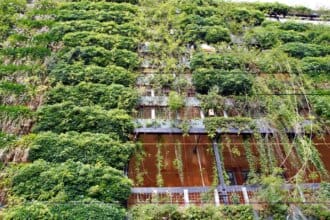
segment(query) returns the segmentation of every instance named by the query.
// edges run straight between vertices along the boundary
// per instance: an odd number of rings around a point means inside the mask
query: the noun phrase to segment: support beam
[[[214,139],[213,137],[212,144],[215,157],[218,177],[218,181],[220,185],[220,189],[221,197],[222,197],[225,204],[228,204],[228,196],[226,188],[226,186],[224,178],[222,164],[220,154],[219,152],[217,140],[218,140],[218,136],[217,135]]]

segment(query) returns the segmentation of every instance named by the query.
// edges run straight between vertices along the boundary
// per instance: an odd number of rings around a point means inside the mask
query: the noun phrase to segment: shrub
[[[177,111],[181,108],[184,107],[185,102],[183,97],[179,96],[181,95],[176,92],[172,91],[171,91],[169,95],[168,103],[169,107],[172,111]]]
[[[130,217],[135,220],[140,220],[151,219],[155,220],[162,219],[171,219],[173,220],[178,219],[176,220],[182,219],[181,214],[178,209],[178,206],[174,205],[162,205],[151,204],[147,205],[137,205],[133,207],[130,211]]]
[[[242,61],[236,56],[229,54],[212,54],[198,53],[193,56],[193,57],[190,64],[192,70],[195,70],[201,68],[211,68],[228,70],[237,69],[241,68],[244,64],[242,66]]]
[[[113,64],[126,68],[134,69],[134,68],[138,67],[139,63],[138,55],[136,53],[126,50],[116,49],[110,50],[112,51],[107,50],[102,47],[94,46],[87,46],[85,47],[79,47],[73,48],[69,51],[61,56],[63,60],[71,64],[77,61],[82,61],[86,65],[94,64],[103,67]]]
[[[113,21],[119,24],[121,24],[129,22],[133,20],[135,15],[132,13],[124,11],[115,11],[93,10],[69,10],[63,9],[65,10],[58,10],[58,12],[56,18],[57,21],[62,21],[83,20],[88,20],[90,19],[98,21],[103,22]]]
[[[277,2],[275,3],[260,3],[256,5],[258,9],[272,16],[273,15],[281,15],[285,17],[288,13],[290,8],[287,5],[278,3]]]
[[[225,206],[217,207],[213,205],[211,206],[190,206],[187,208],[180,208],[176,205],[161,205],[150,204],[146,205],[142,205],[134,206],[129,212],[129,217],[135,220],[149,219],[156,220],[164,219],[179,220],[197,220],[195,219],[204,220],[210,220],[208,219],[216,220],[220,220],[224,219],[231,220],[250,220],[254,219],[254,216],[252,206],[244,205],[237,205]]]
[[[208,43],[215,43],[223,41],[224,42],[230,42],[230,34],[228,29],[221,26],[210,26],[206,28],[206,32],[205,39]]]
[[[18,47],[16,48],[5,48],[1,50],[1,54],[14,58],[22,58],[29,57],[33,59],[42,59],[46,57],[46,56],[50,56],[51,52],[49,48],[41,47]]]
[[[303,43],[293,42],[294,43],[289,43],[285,44],[280,48],[282,48],[284,52],[288,53],[290,56],[299,58],[310,57],[314,57],[325,56],[329,54],[330,54],[330,47],[328,46],[323,46],[315,44],[307,44]]]
[[[104,219],[121,220],[125,218],[125,210],[115,205],[102,203],[89,203],[71,202],[59,204],[47,204],[39,202],[33,202],[35,203],[20,205],[8,208],[2,215],[2,219],[7,220],[23,220],[28,219],[51,220],[74,220],[97,219]]]
[[[278,35],[277,33],[279,40],[280,40],[284,43],[293,42],[307,42],[308,40],[306,36],[304,34],[295,32],[296,31],[278,31]]]
[[[75,200],[86,200],[95,199],[103,202],[112,203],[123,203],[128,197],[130,193],[131,181],[127,178],[123,176],[122,172],[108,166],[103,166],[99,164],[95,165],[85,165],[79,162],[74,162],[70,161],[58,164],[53,164],[40,160],[30,164],[26,164],[8,171],[8,179],[12,187],[11,192],[12,196],[18,197],[30,201],[38,200],[39,201],[44,201],[65,202]]]
[[[75,63],[71,65],[61,62],[54,66],[51,70],[51,74],[53,77],[54,82],[60,82],[66,85],[75,85],[82,81],[96,83],[100,83],[109,85],[113,83],[116,84],[120,84],[125,86],[129,86],[134,84],[136,76],[131,72],[122,67],[112,65],[104,67],[100,67],[95,65],[91,65],[85,66],[79,63]]]
[[[243,22],[249,24],[256,25],[260,25],[264,20],[265,19],[263,13],[257,10],[250,10],[243,8],[234,8],[230,10],[226,16],[227,16],[227,20],[232,21],[238,22],[239,23]]]
[[[89,106],[97,104],[106,109],[110,109],[115,108],[123,109],[129,112],[134,108],[136,104],[138,99],[137,92],[131,88],[128,88],[122,85],[114,84],[109,85],[89,83],[83,82],[79,84],[74,86],[68,86],[58,85],[49,92],[48,97],[47,104],[53,104],[68,101],[80,106]]]
[[[302,69],[303,73],[305,73],[311,75],[329,74],[330,72],[330,56],[325,56],[327,57],[307,57],[302,59]]]
[[[125,49],[129,50],[134,51],[137,49],[137,44],[138,44],[136,39],[119,35],[111,35],[100,33],[84,31],[80,32],[75,32],[64,35],[63,40],[65,45],[68,46],[72,47],[83,46],[100,46],[105,48],[106,49],[111,50],[112,48]]]
[[[133,131],[133,124],[130,116],[123,110],[114,109],[114,110],[107,111],[98,106],[87,107],[80,107],[76,106],[72,103],[68,102],[58,104],[50,105],[46,105],[40,108],[37,113],[37,122],[34,131],[52,131],[56,133],[61,133],[71,131],[83,132],[104,133],[117,133],[120,137],[125,139],[129,133]]]
[[[310,29],[310,25],[308,24],[293,22],[284,22],[280,24],[279,28],[283,30],[290,30],[294,31],[303,32],[308,31],[306,30]]]
[[[107,134],[97,134],[85,132],[85,133],[70,132],[63,134],[58,134],[50,132],[45,132],[34,135],[30,135],[33,139],[26,145],[29,149],[29,160],[32,161],[40,159],[50,162],[55,162],[57,163],[69,160],[77,161],[88,164],[95,164],[98,162],[111,166],[118,169],[124,169],[135,149],[134,143],[127,142],[123,143],[115,135]]]
[[[208,92],[212,87],[217,86],[220,94],[225,95],[249,94],[251,90],[252,86],[252,81],[250,77],[249,77],[247,73],[239,70],[227,71],[222,70],[204,69],[199,69],[193,72],[193,83],[196,88],[197,92],[204,94]]]
[[[277,32],[273,31],[264,28],[256,27],[258,28],[254,28],[252,31],[248,32],[247,33],[244,37],[245,42],[249,45],[259,47],[257,48],[264,49],[269,49],[275,46],[278,42]]]

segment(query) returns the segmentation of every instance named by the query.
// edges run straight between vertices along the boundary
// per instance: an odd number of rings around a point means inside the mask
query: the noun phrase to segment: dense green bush
[[[277,33],[279,40],[280,40],[284,43],[293,42],[306,42],[308,41],[307,37],[303,34],[295,31],[291,31],[292,30],[288,31],[278,31],[278,35]]]
[[[4,133],[0,131],[0,148],[5,148],[9,146],[14,143],[17,138],[15,135]]]
[[[93,10],[59,10],[57,14],[56,18],[58,21],[62,21],[83,20],[90,20],[90,19],[102,22],[113,21],[119,24],[121,24],[129,22],[133,20],[135,16],[135,15],[127,11],[113,11]]]
[[[17,17],[19,13],[24,13],[26,9],[26,1],[24,0],[4,0],[0,1],[0,41],[5,40],[10,34],[17,20]]]
[[[61,58],[65,61],[71,64],[75,62],[82,61],[85,65],[89,65],[94,64],[103,67],[113,64],[126,68],[134,69],[134,68],[138,67],[139,63],[139,59],[137,54],[133,52],[123,49],[124,50],[118,49],[114,49],[110,51],[103,48],[104,47],[92,46],[87,46],[85,47],[77,47],[73,48],[69,51],[62,55]]]
[[[210,27],[206,27],[206,31],[205,40],[209,43],[215,43],[223,41],[226,42],[230,42],[230,33],[228,29],[221,26],[208,26]]]
[[[307,57],[302,59],[302,72],[313,76],[323,74],[329,74],[330,72],[330,56],[325,56],[327,57]]]
[[[330,104],[329,91],[326,95],[312,96],[310,97],[313,104],[313,107],[315,111],[320,117],[324,119],[329,123],[330,123]]]
[[[118,108],[123,109],[129,112],[134,108],[137,102],[138,98],[137,92],[133,88],[128,88],[122,85],[116,84],[107,85],[82,82],[80,84],[73,86],[64,86],[60,84],[55,87],[48,93],[48,97],[47,104],[53,104],[62,102],[67,101],[71,102],[79,106],[86,106],[99,105],[106,109]]]
[[[136,78],[134,73],[129,71],[122,67],[112,65],[104,67],[100,67],[95,65],[91,65],[85,66],[79,63],[75,63],[71,65],[61,62],[55,65],[51,70],[51,77],[52,75],[55,82],[60,82],[66,85],[75,85],[82,81],[88,82],[105,84],[109,85],[113,83],[116,84],[120,84],[125,86],[129,86],[134,84]]]
[[[58,134],[50,132],[45,133],[34,134],[27,138],[30,139],[25,147],[29,147],[29,160],[32,161],[42,159],[46,161],[59,163],[69,160],[77,161],[88,164],[95,164],[100,162],[118,169],[124,169],[135,149],[135,144],[128,142],[123,143],[119,140],[117,140],[116,135],[104,134],[70,132],[63,134]]]
[[[136,13],[138,9],[136,6],[129,4],[124,4],[126,3],[121,4],[113,3],[111,3],[116,1],[87,1],[83,0],[85,1],[77,1],[62,3],[58,9],[61,10],[95,10],[114,11],[128,11],[132,13]],[[121,1],[124,2],[130,2],[128,1]]]
[[[24,118],[22,117],[29,118],[34,116],[34,112],[27,107],[26,106],[18,105],[14,106],[10,105],[0,105],[0,119],[2,120],[11,119]]]
[[[102,203],[98,203],[94,202],[90,203],[74,202],[53,204],[49,203],[34,202],[30,204],[20,205],[12,207],[6,210],[0,217],[5,220],[24,220],[28,219],[49,220],[73,220],[100,219],[123,220],[125,217],[125,210],[115,205]]]
[[[269,73],[273,74],[280,73],[285,73],[298,74],[302,72],[301,69],[301,63],[298,59],[291,57],[289,57],[286,53],[281,50],[276,48],[276,49],[262,51],[259,55],[256,63],[262,73]]]
[[[137,220],[143,220],[147,219],[158,220],[166,219],[177,220],[211,220],[220,220],[224,219],[229,220],[250,220],[254,219],[254,216],[252,207],[247,205],[242,205],[234,206],[236,205],[226,206],[222,206],[218,207],[214,206],[190,206],[187,208],[180,208],[176,205],[163,205],[149,204],[147,205],[141,205],[135,206],[129,211],[129,215],[132,219]]]
[[[58,22],[54,25],[50,31],[50,34],[57,37],[56,38],[57,40],[61,40],[62,36],[68,33],[82,31],[88,31],[100,33],[113,34],[119,34],[124,36],[135,37],[139,34],[140,30],[140,26],[139,28],[136,24],[130,23],[125,23],[121,25],[116,24],[116,23],[111,21],[109,22],[101,22],[93,20],[73,20],[75,21]]]
[[[87,201],[93,199],[109,203],[123,203],[128,197],[130,193],[131,181],[123,176],[123,173],[111,167],[98,164],[94,165],[86,165],[79,162],[74,162],[70,161],[58,164],[53,164],[40,160],[30,164],[26,164],[10,168],[8,175],[8,180],[11,185],[11,195],[17,197],[30,201],[36,200],[41,201],[66,202],[71,200],[80,200]]]
[[[255,46],[261,49],[269,49],[275,46],[279,42],[278,39],[277,32],[266,29],[264,28],[258,27],[251,30],[251,31],[246,33],[246,34],[244,37],[245,42],[249,45]]]
[[[241,23],[243,22],[248,24],[255,25],[259,25],[263,22],[265,18],[263,13],[258,10],[253,10],[251,9],[241,8],[236,7],[231,10],[227,12],[226,16],[226,20]]]
[[[44,131],[52,131],[56,133],[61,133],[71,131],[83,132],[104,133],[117,133],[122,138],[126,138],[129,133],[133,131],[133,125],[131,117],[123,110],[114,109],[114,110],[107,111],[98,106],[92,106],[80,107],[76,106],[72,103],[68,102],[58,104],[50,105],[46,105],[40,108],[37,113],[38,117],[37,122],[33,130],[37,132]]]
[[[129,50],[134,51],[137,49],[138,43],[136,39],[119,35],[110,35],[101,33],[91,32],[83,31],[85,32],[75,32],[64,35],[63,40],[65,45],[68,46],[72,47],[81,46],[100,46],[105,48],[106,49],[111,50],[112,48],[125,49]]]
[[[304,32],[310,29],[311,25],[302,23],[294,22],[284,22],[280,24],[279,28],[283,30],[289,30],[301,32]]]
[[[192,80],[195,87],[198,92],[204,94],[208,92],[212,87],[217,86],[220,94],[225,95],[230,95],[249,94],[251,90],[252,86],[252,80],[250,76],[245,72],[240,70],[224,71],[226,70],[203,69],[199,69],[194,71]]]
[[[195,70],[201,68],[211,68],[229,70],[242,68],[244,65],[240,59],[236,56],[228,54],[214,54],[196,53],[191,60],[190,66],[192,70]]]
[[[260,3],[256,4],[256,8],[272,16],[273,15],[281,15],[285,17],[288,14],[290,7],[287,5],[276,2],[277,3]]]
[[[8,56],[14,59],[18,58],[22,58],[29,57],[33,59],[42,59],[46,57],[46,56],[50,56],[51,52],[49,48],[41,47],[18,47],[16,48],[5,48],[1,50],[0,51],[1,54],[7,56]]]
[[[325,46],[314,44],[310,44],[295,42],[291,43],[284,44],[281,48],[282,48],[284,52],[288,53],[290,56],[299,58],[310,57],[314,57],[325,56],[330,54],[330,46]]]

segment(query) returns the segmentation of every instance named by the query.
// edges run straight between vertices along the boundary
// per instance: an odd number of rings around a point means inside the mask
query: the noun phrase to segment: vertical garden
[[[282,195],[280,188],[283,183],[301,184],[305,182],[329,182],[328,165],[324,164],[325,155],[320,155],[320,149],[329,148],[326,138],[329,134],[330,116],[329,74],[330,70],[330,25],[271,21],[268,17],[304,14],[308,16],[313,11],[302,7],[289,7],[281,4],[239,3],[211,0],[170,0],[164,1],[138,0],[57,0],[0,0],[0,155],[1,165],[0,204],[6,207],[0,211],[1,219],[124,219],[127,213],[126,202],[135,183],[126,176],[129,162],[133,155],[142,157],[140,144],[135,142],[133,129],[141,127],[157,128],[168,121],[172,127],[181,129],[183,135],[188,135],[197,120],[201,120],[207,134],[211,139],[234,129],[237,135],[249,131],[243,138],[243,148],[250,168],[246,184],[261,184],[265,186],[259,197],[260,201],[271,204],[267,215],[277,215],[279,220],[289,211],[288,207],[272,205],[278,201],[289,201],[290,196],[298,201],[300,195]],[[207,208],[205,212],[195,206],[183,211],[171,206],[158,210],[157,205],[132,209],[131,216],[135,219],[160,219],[165,216],[175,219],[253,219],[253,209],[249,206]],[[133,120],[144,117],[139,107],[144,101],[141,97],[147,94],[146,88],[138,85],[141,81],[159,97],[163,97],[152,119],[145,124]],[[180,181],[183,182],[182,147],[179,141],[173,150],[177,158],[172,164],[180,171]],[[160,171],[163,166],[162,145],[157,143],[157,184],[162,187],[163,181]],[[305,207],[304,212],[312,216],[313,212],[323,212],[318,216],[330,216],[323,206]],[[329,187],[325,184],[323,195],[316,195],[315,201],[329,201]],[[285,179],[274,178],[286,174],[291,178]],[[321,145],[316,145],[315,140],[324,140]],[[222,141],[229,141],[228,137],[221,135]],[[239,153],[228,144],[231,152]]]

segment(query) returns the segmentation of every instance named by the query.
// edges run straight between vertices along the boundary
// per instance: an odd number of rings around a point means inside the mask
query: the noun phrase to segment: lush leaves
[[[62,62],[57,64],[52,68],[51,73],[53,77],[55,82],[60,82],[66,85],[75,85],[82,81],[96,83],[100,83],[109,85],[113,83],[116,84],[120,84],[126,86],[134,85],[133,84],[135,80],[135,75],[131,72],[122,67],[117,66],[113,65],[103,67],[92,65],[85,66],[79,63],[75,63],[71,65]]]
[[[125,218],[125,213],[124,209],[114,205],[96,202],[86,203],[80,202],[58,203],[48,203],[34,202],[34,203],[16,206],[8,209],[2,215],[3,219],[8,220],[24,220],[28,219],[51,220],[74,220],[97,219],[104,219],[121,220]]]
[[[46,105],[42,107],[38,110],[38,118],[36,126],[34,127],[34,131],[52,131],[56,133],[61,133],[69,131],[85,132],[102,133],[109,133],[113,132],[118,134],[121,138],[125,138],[133,129],[133,124],[131,121],[131,117],[124,112],[126,111],[116,109],[107,111],[98,106],[90,106],[80,107],[76,106],[72,103],[68,102],[61,103],[52,105]]]
[[[88,83],[83,82],[75,86],[68,86],[58,85],[49,92],[48,97],[47,103],[50,104],[61,103],[59,102],[69,101],[75,104],[75,105],[84,106],[99,105],[106,109],[118,108],[123,109],[129,112],[134,108],[137,102],[138,97],[136,92],[132,88],[128,88],[122,85],[117,84],[113,84],[109,85]]]
[[[114,135],[105,134],[85,133],[70,132],[63,134],[58,134],[49,132],[33,135],[32,140],[28,145],[29,151],[29,160],[32,161],[42,159],[51,162],[64,162],[68,160],[79,161],[88,164],[95,164],[100,162],[118,169],[123,169],[128,162],[135,149],[134,144],[129,142],[123,143]]]
[[[53,164],[40,160],[31,164],[21,165],[20,169],[14,169],[8,177],[12,186],[11,193],[15,196],[31,201],[35,200],[44,201],[65,202],[71,200],[81,200],[96,199],[105,202],[124,202],[130,194],[130,189],[131,183],[129,179],[125,178],[121,172],[113,168],[107,166],[103,166],[99,164],[95,165],[87,165],[77,162],[67,162],[59,164]]]

